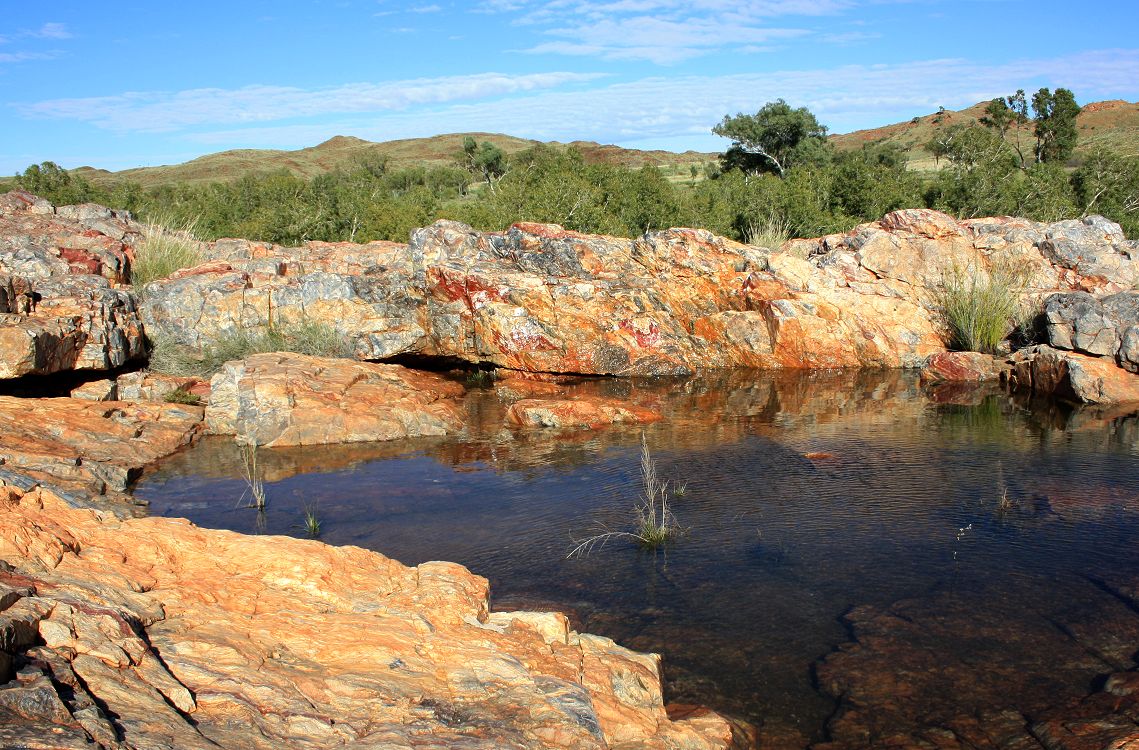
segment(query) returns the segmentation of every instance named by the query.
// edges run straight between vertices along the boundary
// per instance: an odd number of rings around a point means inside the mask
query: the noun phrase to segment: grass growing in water
[[[230,332],[199,350],[176,342],[166,337],[157,337],[153,342],[149,365],[151,370],[171,375],[207,377],[219,371],[225,362],[242,359],[253,354],[273,352],[292,352],[314,356],[348,358],[352,356],[352,343],[329,324],[315,321],[304,321],[296,324]]]
[[[179,224],[150,220],[143,226],[143,238],[135,251],[135,255],[131,268],[131,282],[139,295],[147,283],[166,277],[180,269],[195,266],[202,262],[199,241],[196,235],[196,220],[189,220]]]
[[[315,539],[320,536],[321,530],[321,522],[316,512],[315,504],[306,504],[304,507],[304,527],[308,536]]]
[[[241,498],[250,497],[246,507],[257,508],[260,512],[266,508],[268,500],[260,467],[258,461],[258,446],[254,444],[243,444],[239,446],[244,477],[247,487]]]
[[[656,549],[675,539],[682,531],[668,504],[668,483],[660,481],[657,474],[655,462],[652,458],[646,436],[642,432],[641,441],[641,490],[634,512],[635,525],[632,531],[606,531],[580,541],[569,553],[567,557],[581,556],[617,537],[625,537],[648,549]]]
[[[1025,273],[1007,264],[994,264],[987,274],[975,268],[963,270],[955,266],[946,273],[938,296],[949,335],[949,347],[958,350],[996,353],[1000,344],[1024,317],[1024,309],[1018,291],[1025,283]]]

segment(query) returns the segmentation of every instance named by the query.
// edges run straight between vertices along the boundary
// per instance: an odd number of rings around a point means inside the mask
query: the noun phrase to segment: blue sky
[[[590,140],[642,148],[721,150],[728,144],[709,131],[726,113],[753,112],[776,97],[810,108],[834,133],[872,127],[1039,86],[1072,88],[1081,103],[1105,99],[1139,100],[1139,3],[1135,0],[816,0],[503,0],[395,2],[391,0],[296,0],[292,2],[31,2],[0,0],[0,174],[12,174],[42,160],[112,169],[172,163],[228,148],[304,148],[339,134],[379,141],[465,131],[499,132],[544,140]]]

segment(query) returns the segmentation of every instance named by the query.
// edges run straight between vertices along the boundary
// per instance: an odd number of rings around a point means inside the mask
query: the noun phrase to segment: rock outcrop
[[[463,425],[455,403],[465,390],[461,385],[434,374],[421,373],[398,366],[282,353],[256,355],[226,364],[212,379],[205,423],[212,434],[234,434],[239,442],[257,445],[279,446],[382,441],[398,438],[448,434]]]
[[[106,370],[119,367],[145,353],[143,333],[133,294],[111,286],[129,280],[129,260],[138,237],[137,228],[123,213],[92,205],[54,208],[46,202],[23,192],[0,194],[0,379],[80,369]]]
[[[842,235],[790,242],[789,248],[806,258],[744,245],[699,230],[669,229],[631,240],[579,234],[554,225],[517,224],[503,232],[481,232],[447,220],[413,232],[409,243],[310,243],[295,249],[242,240],[218,240],[204,249],[209,262],[149,285],[140,312],[150,336],[164,335],[186,346],[201,347],[231,332],[306,321],[326,322],[351,339],[358,359],[379,360],[402,356],[449,358],[524,371],[616,375],[686,374],[707,368],[919,367],[929,355],[945,350],[936,299],[946,273],[955,270],[983,275],[995,267],[1014,267],[1026,273],[1031,294],[1086,292],[1102,296],[1131,290],[1139,280],[1139,251],[1113,224],[1099,217],[1048,224],[1004,218],[963,221],[930,210],[902,210]],[[101,277],[125,282],[139,229],[125,215],[95,206],[55,208],[24,193],[9,193],[0,204],[0,269],[13,277],[12,314],[23,314],[22,286],[34,285],[42,298],[61,296],[56,290],[38,291],[39,280]],[[70,344],[49,347],[71,329],[37,333],[47,351],[8,357],[15,362],[38,361],[40,365],[11,365],[8,376],[73,368],[115,367],[142,353],[132,298],[109,300],[121,290],[109,289],[97,299],[99,315],[87,314]],[[9,321],[16,330],[37,329],[38,322]],[[1121,329],[1117,351],[1124,348],[1127,332]]]
[[[791,243],[806,259],[739,244],[698,230],[672,229],[630,240],[577,234],[553,225],[518,224],[503,233],[479,232],[451,221],[414,231],[409,245],[311,243],[298,249],[232,240],[213,243],[209,265],[149,288],[144,314],[149,326],[194,347],[235,329],[308,320],[326,321],[354,339],[358,358],[380,359],[401,355],[447,357],[525,371],[629,375],[685,374],[699,369],[736,367],[795,368],[920,366],[928,355],[944,350],[936,296],[946,273],[954,269],[982,274],[995,265],[1024,269],[1031,292],[1083,290],[1100,293],[1130,288],[1139,266],[1115,227],[1099,219],[1050,225],[1011,219],[960,221],[933,211],[907,209],[845,234]],[[1078,259],[1061,248],[1081,247]]]
[[[409,568],[373,552],[281,537],[247,537],[166,518],[120,520],[69,507],[48,491],[0,487],[0,657],[0,731],[4,746],[121,750],[149,748],[274,750],[285,747],[616,748],[728,748],[733,730],[712,712],[663,706],[658,657],[625,650],[608,639],[573,632],[560,614],[490,611],[487,581],[452,563],[432,562]]]

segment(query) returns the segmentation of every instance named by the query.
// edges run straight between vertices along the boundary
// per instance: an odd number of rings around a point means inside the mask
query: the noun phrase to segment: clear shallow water
[[[580,559],[565,559],[575,541],[605,527],[628,528],[638,487],[640,429],[612,428],[590,432],[506,428],[503,405],[492,391],[474,391],[465,402],[471,426],[463,436],[362,446],[261,450],[270,504],[264,515],[238,505],[244,486],[233,441],[211,438],[147,473],[136,489],[154,514],[184,516],[203,526],[303,537],[303,507],[317,508],[324,542],[370,547],[410,565],[433,559],[456,560],[491,580],[495,609],[536,608],[566,610],[578,629],[608,635],[631,647],[664,653],[668,700],[703,703],[766,724],[772,734],[819,741],[845,709],[821,660],[859,636],[848,615],[853,608],[904,609],[922,622],[999,622],[980,633],[953,630],[925,649],[976,672],[969,680],[999,679],[1008,706],[1027,712],[1092,689],[1097,675],[1128,666],[1125,655],[1100,652],[1060,675],[1048,662],[1048,633],[1072,643],[1071,621],[1118,613],[1119,601],[1103,591],[1103,578],[1139,580],[1139,421],[1134,415],[1070,411],[1054,404],[1030,405],[993,390],[923,390],[904,373],[763,374],[739,372],[705,380],[652,384],[600,380],[574,385],[570,391],[619,397],[662,410],[665,419],[644,429],[661,476],[686,489],[672,504],[686,534],[664,552],[645,552],[618,539]],[[918,724],[977,709],[963,693],[988,694],[980,687],[936,698],[936,711],[912,718]],[[1000,670],[983,660],[988,649],[1000,652]],[[1026,637],[1046,621],[1044,641]]]

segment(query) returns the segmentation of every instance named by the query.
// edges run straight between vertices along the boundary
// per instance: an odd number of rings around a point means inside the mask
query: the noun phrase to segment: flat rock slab
[[[0,496],[0,590],[0,681],[1,738],[60,737],[57,747],[76,747],[87,736],[104,748],[241,748],[247,750],[332,747],[563,748],[727,749],[734,741],[729,723],[710,711],[677,710],[675,720],[662,701],[659,657],[622,648],[609,639],[573,632],[564,616],[550,612],[489,612],[487,581],[452,563],[430,562],[411,568],[371,551],[285,537],[255,537],[197,528],[182,519],[150,518],[118,522],[91,511],[71,509],[50,493],[6,488]],[[28,666],[15,675],[10,665],[17,654]]]
[[[257,445],[281,446],[380,441],[409,437],[446,435],[463,427],[457,404],[465,389],[461,385],[437,375],[413,371],[397,365],[376,364],[287,353],[259,354],[226,364],[212,379],[205,424],[212,434],[234,434],[240,442]]]
[[[124,491],[142,467],[172,453],[193,441],[198,434],[204,411],[199,407],[160,403],[103,402],[66,398],[29,399],[0,396],[0,457],[4,470],[79,492],[98,495]]]

